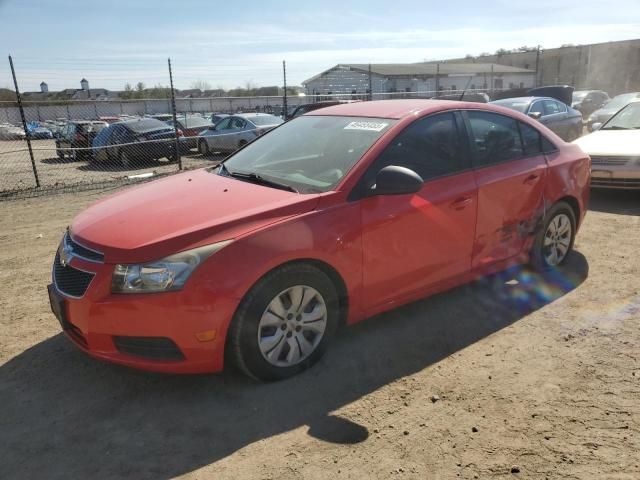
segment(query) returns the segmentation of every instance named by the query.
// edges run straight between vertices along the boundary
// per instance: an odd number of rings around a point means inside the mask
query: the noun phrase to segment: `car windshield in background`
[[[580,101],[586,97],[589,92],[585,91],[581,92],[575,92],[572,94],[572,98],[573,102]]]
[[[511,109],[522,113],[526,113],[527,109],[528,109],[529,103],[527,102],[510,99],[503,99],[505,100],[500,100],[492,102],[493,104]]]
[[[134,121],[126,122],[126,126],[131,130],[137,133],[142,133],[155,130],[159,130],[166,129],[170,128],[166,123],[159,120],[154,119],[150,118],[143,119]]]
[[[186,128],[194,128],[208,126],[212,125],[208,119],[201,117],[193,116],[195,117],[179,118],[178,117],[178,121]]]
[[[621,130],[640,129],[640,102],[634,102],[621,110],[610,119],[600,130]]]
[[[281,118],[275,116],[269,115],[260,115],[262,116],[248,117],[248,120],[258,126],[271,125],[276,125],[280,124],[284,122]]]
[[[394,124],[395,120],[375,118],[324,116],[302,116],[288,122],[248,145],[223,163],[228,172],[251,173],[289,185],[302,193],[322,192],[332,190],[338,183],[380,136]]]
[[[628,94],[624,94],[616,96],[611,101],[606,104],[605,108],[610,109],[619,109],[623,107],[636,98],[638,98],[638,93],[630,93]]]

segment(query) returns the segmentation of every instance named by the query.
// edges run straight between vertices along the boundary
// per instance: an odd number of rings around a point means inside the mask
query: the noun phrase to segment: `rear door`
[[[568,137],[571,124],[568,120],[567,106],[558,101],[550,99],[543,100],[544,111],[544,115],[542,118],[542,123],[553,131],[563,139],[567,139]]]
[[[233,117],[227,117],[222,120],[216,125],[215,130],[215,135],[211,135],[208,139],[209,146],[213,151],[220,150],[224,150],[229,148],[225,146],[227,145],[229,135],[231,132],[230,127],[231,121]]]
[[[475,177],[478,187],[478,209],[474,251],[472,266],[476,268],[518,256],[522,251],[526,239],[534,229],[543,212],[543,190],[546,177],[546,160],[542,151],[541,136],[535,128],[507,116],[491,112],[468,110],[465,115],[472,142]]]
[[[361,214],[363,230],[363,275],[365,308],[370,309],[467,272],[470,268],[476,218],[477,190],[469,156],[462,118],[458,113],[445,112],[417,120],[400,133],[373,163],[361,180],[360,191],[369,193],[379,171],[387,165],[398,165],[412,169],[425,180],[422,189],[415,194],[366,196],[361,201]]]

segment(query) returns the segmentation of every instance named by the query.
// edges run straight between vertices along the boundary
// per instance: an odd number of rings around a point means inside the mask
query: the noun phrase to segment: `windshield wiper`
[[[287,184],[278,182],[274,180],[268,179],[260,175],[253,172],[247,172],[231,171],[222,164],[221,165],[221,171],[223,170],[227,173],[224,175],[258,184],[288,191],[296,193],[299,193],[297,189]]]
[[[610,126],[608,127],[602,128],[602,130],[627,130],[631,128],[620,126]]]

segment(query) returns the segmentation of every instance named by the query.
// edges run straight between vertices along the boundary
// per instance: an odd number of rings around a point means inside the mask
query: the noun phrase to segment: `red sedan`
[[[555,268],[567,258],[587,208],[591,160],[576,145],[567,144],[540,123],[514,111],[491,105],[444,101],[396,100],[345,104],[317,110],[288,122],[257,139],[216,167],[182,173],[115,194],[86,209],[73,221],[56,254],[49,294],[53,310],[69,338],[90,356],[127,366],[176,373],[221,371],[226,357],[251,376],[268,381],[288,377],[312,365],[322,355],[339,325],[354,323],[381,312],[525,261],[540,269]]]

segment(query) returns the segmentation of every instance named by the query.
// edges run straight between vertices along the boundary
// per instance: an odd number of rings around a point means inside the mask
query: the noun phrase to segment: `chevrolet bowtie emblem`
[[[73,257],[73,250],[71,246],[64,244],[60,252],[60,262],[63,267],[65,267],[69,264]]]

